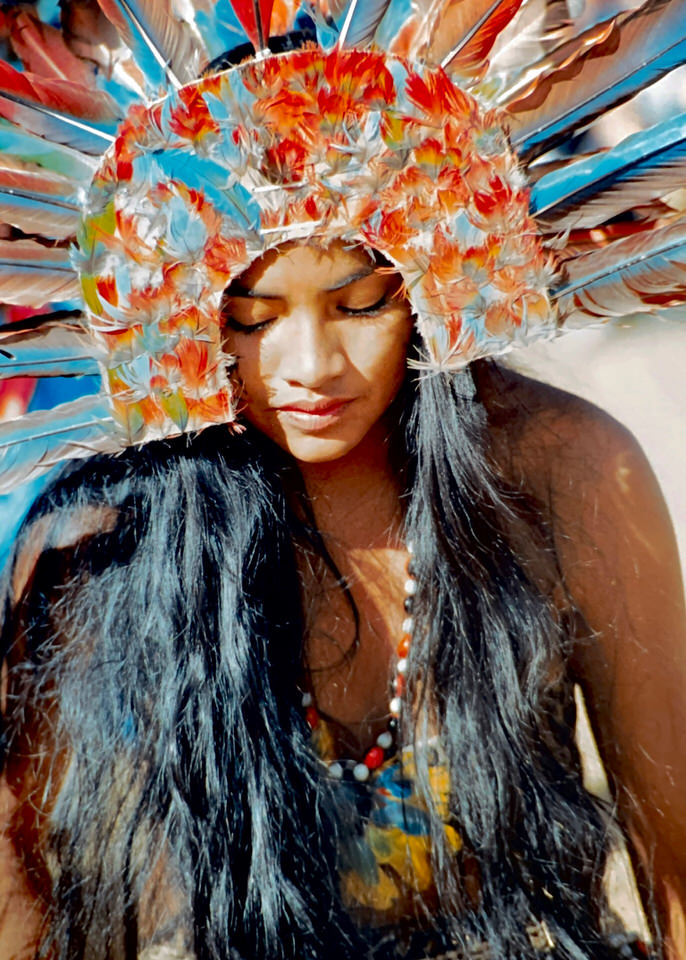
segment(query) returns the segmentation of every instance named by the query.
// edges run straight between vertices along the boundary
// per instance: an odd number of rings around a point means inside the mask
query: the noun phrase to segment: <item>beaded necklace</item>
[[[388,718],[387,729],[378,735],[374,745],[366,753],[362,761],[341,758],[330,762],[324,761],[330,776],[335,779],[362,782],[368,780],[372,772],[380,767],[397,752],[397,734],[404,703],[403,699],[406,685],[405,681],[414,622],[412,614],[414,597],[417,590],[417,583],[412,562],[413,544],[407,543],[408,560],[406,568],[407,578],[404,585],[405,595],[403,603],[406,616],[403,621],[401,637],[396,648],[397,658],[392,686],[392,694],[388,706]],[[308,691],[302,694],[302,702],[307,722],[314,733],[321,721],[312,693]]]

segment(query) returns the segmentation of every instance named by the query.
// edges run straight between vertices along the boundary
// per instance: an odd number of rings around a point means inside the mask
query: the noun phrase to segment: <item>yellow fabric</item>
[[[346,837],[341,852],[341,889],[344,902],[351,912],[363,911],[366,923],[383,924],[416,912],[417,902],[431,903],[434,893],[432,862],[431,817],[441,819],[449,848],[456,853],[462,848],[461,836],[449,822],[449,778],[446,760],[433,742],[427,747],[430,799],[426,800],[417,790],[415,757],[412,749],[404,749],[402,756],[393,756],[371,774],[364,784],[340,783],[341,789],[350,791],[351,813],[358,813],[358,819]],[[325,728],[317,734],[319,756],[326,756],[331,740]]]

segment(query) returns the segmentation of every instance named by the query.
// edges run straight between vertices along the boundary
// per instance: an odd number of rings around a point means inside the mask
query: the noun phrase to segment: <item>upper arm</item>
[[[55,741],[54,722],[55,699],[44,690],[36,699],[30,694],[31,674],[26,670],[25,621],[33,600],[32,587],[42,558],[48,558],[48,566],[59,553],[68,553],[86,538],[113,528],[116,521],[116,511],[101,507],[86,507],[60,515],[43,515],[25,528],[12,567],[7,610],[8,622],[3,625],[4,653],[0,690],[0,707],[8,746],[0,771],[0,956],[9,958],[33,956],[45,921],[44,910],[51,883],[43,855],[47,813],[58,785],[61,754]],[[59,570],[53,567],[49,573],[58,580]],[[60,642],[67,644],[70,638],[62,635]]]
[[[683,598],[678,553],[667,510],[652,472],[633,438],[611,421],[600,420],[579,424],[566,454],[556,458],[551,479],[555,543],[565,587],[591,632],[576,645],[573,662],[597,720],[600,745],[620,789],[630,787],[637,798],[647,798],[656,809],[686,812],[683,785],[686,777],[686,750],[680,732],[686,725],[686,641]]]
[[[578,615],[581,631],[572,650],[570,667],[584,691],[597,741],[614,789],[620,817],[653,887],[663,921],[682,950],[671,955],[686,959],[686,932],[679,930],[678,899],[686,906],[686,621],[678,552],[668,513],[654,475],[633,436],[604,413],[585,402],[512,374],[495,372],[486,387],[496,461],[505,465],[506,479],[530,493],[541,506],[549,527],[563,589],[558,592]]]
[[[578,411],[559,428],[564,443],[551,462],[549,485],[556,550],[566,591],[589,629],[575,646],[571,664],[583,688],[599,746],[614,787],[618,810],[643,867],[643,875],[650,878],[665,923],[669,926],[670,901],[678,897],[686,907],[686,650],[686,623],[678,552],[667,509],[652,471],[632,435],[597,411]]]

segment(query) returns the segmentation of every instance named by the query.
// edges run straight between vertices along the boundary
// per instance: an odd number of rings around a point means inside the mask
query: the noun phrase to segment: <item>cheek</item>
[[[266,393],[267,373],[259,344],[244,336],[238,335],[227,339],[226,350],[236,358],[231,375],[239,385],[244,398],[251,397],[258,398]]]
[[[372,387],[379,393],[395,395],[405,377],[408,351],[413,329],[412,319],[408,316],[397,321],[390,326],[380,330],[372,330],[365,344],[361,345],[358,355],[358,367]]]

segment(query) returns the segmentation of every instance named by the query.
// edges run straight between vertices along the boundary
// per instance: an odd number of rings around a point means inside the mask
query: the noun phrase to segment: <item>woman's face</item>
[[[338,241],[326,249],[306,244],[291,244],[269,252],[229,286],[223,300],[228,351],[237,357],[236,373],[242,388],[243,416],[302,463],[333,461],[351,452],[381,420],[404,379],[412,322],[409,305],[401,294],[400,275],[377,265],[361,247],[349,247]]]

